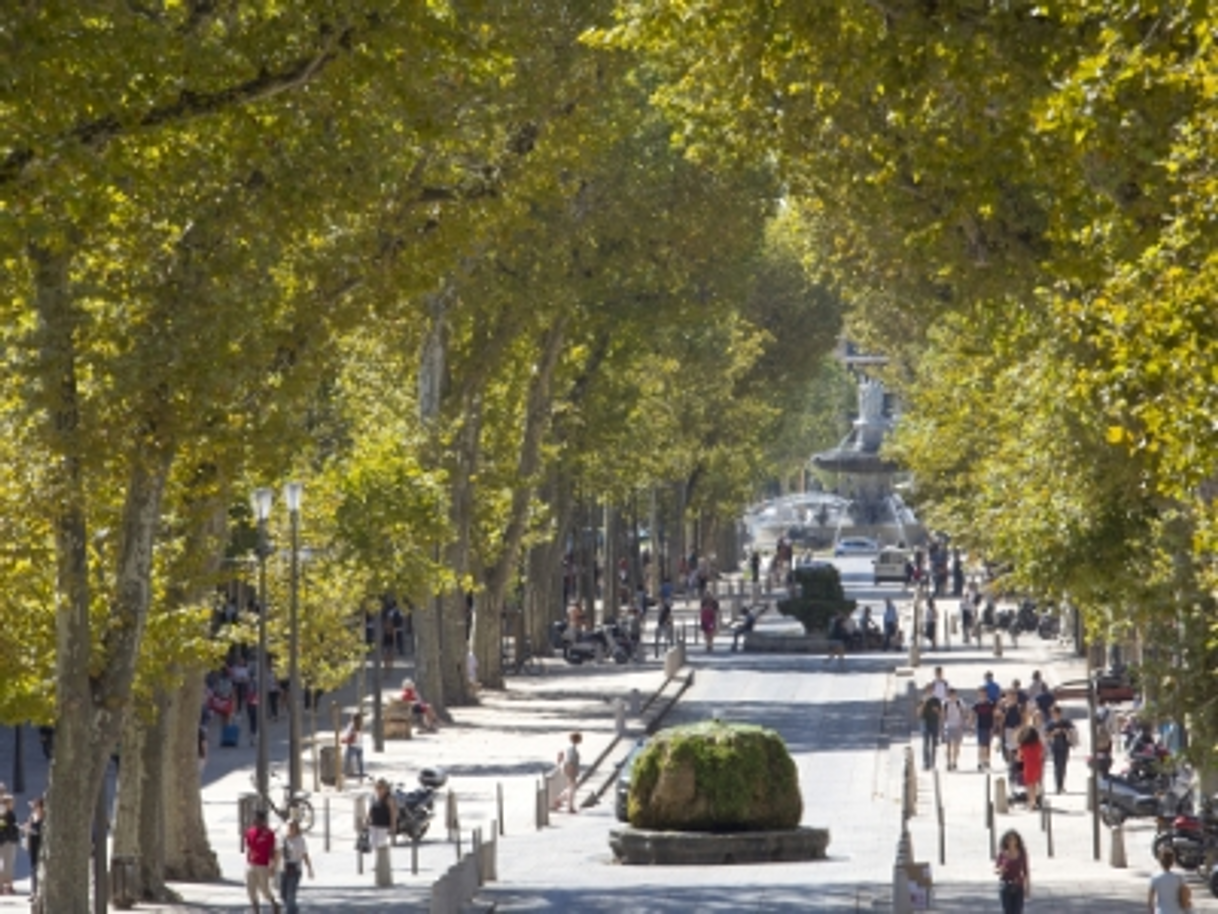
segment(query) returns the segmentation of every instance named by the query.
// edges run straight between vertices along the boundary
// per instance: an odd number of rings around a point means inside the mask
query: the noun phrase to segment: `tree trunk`
[[[487,687],[499,689],[503,687],[502,658],[502,610],[507,589],[516,572],[535,488],[533,481],[541,468],[542,446],[549,423],[552,401],[552,379],[565,339],[566,318],[560,318],[551,325],[543,336],[538,367],[531,379],[526,402],[525,419],[510,510],[501,550],[488,575],[483,603],[484,609],[477,622],[475,648],[482,683]]]
[[[552,518],[553,538],[539,542],[531,548],[528,554],[525,604],[526,610],[526,629],[536,651],[548,650],[550,622],[565,617],[566,609],[563,600],[563,561],[566,543],[572,532],[575,505],[571,488],[566,479],[554,468],[545,487]],[[572,579],[577,591],[567,596],[572,600],[577,599],[578,582]],[[577,547],[572,556],[577,559],[579,554]]]
[[[148,722],[138,713],[132,711],[127,714],[123,724],[120,751],[121,762],[117,788],[117,808],[113,832],[113,855],[139,857],[141,851],[140,814],[147,797],[146,784],[146,764],[145,751]],[[142,871],[136,874],[136,883],[132,892],[139,898],[143,884]]]
[[[115,551],[115,591],[105,627],[98,640],[100,656],[95,658],[90,612],[84,435],[81,423],[75,344],[78,318],[70,289],[68,252],[32,248],[29,255],[35,271],[35,303],[39,317],[39,373],[45,393],[46,437],[52,460],[57,566],[56,744],[47,795],[47,817],[41,854],[45,910],[60,914],[85,914],[88,910],[91,829],[82,826],[82,811],[94,809],[130,692],[151,590],[152,549],[160,513],[161,499],[173,452],[169,437],[149,415],[131,450],[128,481]]]
[[[166,901],[171,897],[165,884],[165,817],[166,784],[172,782],[179,791],[190,781],[184,777],[180,782],[166,771],[168,759],[172,757],[169,747],[169,734],[166,717],[169,701],[165,690],[157,689],[154,717],[142,727],[144,736],[140,760],[141,786],[144,794],[138,808],[139,862],[137,881],[142,899],[153,901]],[[128,764],[123,763],[120,770],[124,772]],[[128,717],[138,717],[134,712],[129,712]]]
[[[455,536],[446,550],[446,565],[460,580],[468,574],[470,562],[470,546],[475,513],[475,491],[474,480],[479,457],[483,413],[481,397],[475,396],[465,410],[461,429],[458,435],[450,474],[452,499],[450,516]],[[467,627],[467,602],[464,590],[458,585],[445,597],[442,624],[443,637],[441,661],[441,674],[444,704],[449,707],[471,704],[475,701],[466,677],[466,659],[469,642]]]
[[[166,752],[163,759],[165,775],[162,780],[164,823],[164,878],[168,880],[195,882],[213,881],[221,877],[216,853],[211,849],[203,815],[198,756],[199,710],[202,704],[204,670],[187,671],[181,685],[169,694],[165,710]]]

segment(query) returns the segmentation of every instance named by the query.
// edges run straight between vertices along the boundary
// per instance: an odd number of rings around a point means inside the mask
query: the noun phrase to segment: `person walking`
[[[39,859],[42,836],[43,824],[45,817],[45,800],[41,796],[30,800],[31,813],[23,828],[26,838],[26,847],[30,862],[31,880],[31,899],[36,900],[38,896],[38,879]]]
[[[375,784],[374,795],[366,816],[366,824],[368,828],[370,848],[374,851],[389,844],[391,835],[396,834],[397,816],[396,804],[387,780],[380,778]]]
[[[891,598],[887,598],[885,602],[885,609],[883,617],[884,639],[884,643],[883,647],[884,651],[888,651],[893,644],[897,631],[899,621],[898,612],[895,603]]]
[[[927,770],[934,769],[938,744],[940,738],[943,702],[937,697],[932,684],[928,684],[925,691],[925,696],[919,708],[919,717],[922,724],[923,746],[923,767]]]
[[[558,763],[564,777],[566,786],[564,790],[555,801],[554,809],[559,809],[566,803],[569,813],[577,813],[575,804],[580,768],[580,759],[579,746],[582,741],[582,734],[578,732],[572,732],[569,737],[569,744],[566,749],[559,752],[558,757]]]
[[[930,642],[930,649],[937,650],[937,613],[933,598],[928,598],[924,614],[924,630],[926,639]]]
[[[1000,845],[1000,850],[995,862],[995,871],[999,878],[1000,886],[999,893],[1003,914],[1022,914],[1025,901],[1031,894],[1030,870],[1025,846],[1019,833],[1012,829],[1003,834]]]
[[[989,769],[995,709],[985,688],[980,688],[978,692],[978,699],[971,709],[976,729],[978,756],[978,771]]]
[[[1027,800],[1029,809],[1039,809],[1044,766],[1044,745],[1041,740],[1039,731],[1033,726],[1028,726],[1023,730],[1019,740],[1019,758],[1022,763],[1024,784],[1027,791]]]
[[[947,771],[958,770],[959,753],[963,739],[967,716],[967,710],[954,688],[949,688],[946,700],[943,704],[943,728],[947,757]]]
[[[1051,719],[1045,728],[1053,759],[1056,791],[1059,795],[1063,793],[1068,759],[1070,749],[1077,744],[1077,730],[1072,722],[1065,718],[1060,706],[1054,705],[1051,712]]]
[[[14,797],[5,793],[0,798],[0,894],[14,894],[14,880],[16,855],[20,840],[20,833],[14,808]]]
[[[271,882],[271,868],[276,855],[276,835],[267,825],[267,812],[261,808],[254,813],[254,823],[245,833],[245,843],[247,864],[246,873],[246,887],[253,914],[259,914],[260,908],[259,897],[264,897],[269,901],[273,914],[280,914],[279,904],[273,894]]]
[[[365,778],[362,724],[362,713],[356,712],[351,715],[350,720],[341,737],[341,741],[344,746],[344,770],[348,775],[357,776],[360,782]]]
[[[1161,852],[1158,859],[1163,870],[1150,878],[1147,900],[1149,914],[1182,914],[1193,910],[1191,891],[1183,876],[1171,871],[1175,861],[1174,851],[1169,847],[1165,847]]]
[[[297,896],[303,870],[307,870],[310,879],[314,879],[314,873],[306,842],[298,820],[292,818],[288,824],[286,833],[281,842],[281,852],[280,893],[285,909],[285,914],[298,914],[299,910]]]

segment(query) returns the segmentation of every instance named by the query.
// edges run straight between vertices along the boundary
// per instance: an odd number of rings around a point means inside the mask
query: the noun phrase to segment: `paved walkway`
[[[586,733],[584,759],[593,759],[614,735],[613,699],[654,691],[662,679],[659,663],[574,667],[551,661],[544,677],[512,677],[508,692],[487,695],[481,707],[458,710],[458,724],[408,742],[388,742],[384,754],[366,753],[369,773],[411,782],[421,767],[441,765],[449,771],[465,835],[494,818],[496,785],[504,787],[506,834],[499,846],[499,882],[486,887],[478,902],[504,912],[891,911],[891,869],[900,822],[902,752],[910,736],[903,678],[893,673],[907,658],[880,654],[849,657],[840,668],[821,658],[731,654],[723,637],[711,655],[690,644],[696,682],[674,713],[676,721],[712,716],[767,724],[785,735],[799,768],[805,801],[804,822],[831,828],[830,860],[817,863],[715,868],[623,867],[612,862],[606,835],[616,825],[610,800],[576,815],[554,814],[551,827],[538,833],[533,820],[533,789],[540,772],[549,767],[571,728]],[[1149,833],[1135,825],[1126,836],[1129,870],[1112,870],[1104,860],[1092,861],[1089,819],[1083,814],[1086,746],[1079,748],[1054,823],[1056,857],[1049,861],[1036,814],[1019,811],[999,821],[1022,831],[1032,855],[1034,891],[1027,911],[1111,914],[1145,911],[1145,881],[1150,872]],[[393,851],[394,888],[377,890],[353,849],[355,790],[326,789],[316,796],[320,822],[309,839],[319,878],[301,889],[302,907],[316,911],[414,912],[427,910],[430,883],[457,858],[439,817],[420,851],[418,876],[411,875],[409,848]],[[936,888],[933,910],[960,914],[998,910],[983,816],[985,776],[975,771],[975,748],[967,741],[959,773],[942,771],[948,862],[938,865],[936,827],[929,802],[934,780],[919,772],[921,804],[910,828],[917,859],[933,861]],[[248,791],[254,750],[214,750],[206,772],[204,796],[209,833],[226,878],[217,885],[177,885],[183,905],[140,905],[138,910],[166,914],[247,912],[237,838],[236,797]],[[926,682],[935,663],[942,663],[949,679],[962,688],[976,686],[987,668],[1003,683],[1041,669],[1050,681],[1080,676],[1079,661],[1055,646],[1033,637],[997,661],[987,651],[960,649],[925,656],[915,679]],[[883,596],[903,597],[900,587],[871,587],[864,559],[841,562],[852,593],[877,608]],[[28,790],[41,789],[36,740],[27,739]],[[286,728],[273,728],[272,757],[281,760],[286,748]],[[1198,882],[1194,892],[1198,910],[1218,910],[1218,905]],[[0,772],[11,770],[10,737],[0,740]],[[758,627],[779,629],[792,623],[768,612]],[[330,808],[331,849],[323,849],[323,809]],[[23,897],[0,898],[0,909],[27,909]],[[678,616],[693,628],[693,609],[685,608]]]

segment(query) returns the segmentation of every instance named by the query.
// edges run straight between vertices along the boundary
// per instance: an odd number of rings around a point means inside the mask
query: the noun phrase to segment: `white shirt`
[[[937,678],[932,681],[932,686],[933,694],[942,702],[946,702],[949,688],[949,684],[945,679]]]
[[[284,863],[302,863],[304,856],[308,854],[307,844],[303,835],[295,835],[285,834],[281,840],[282,859]]]
[[[1183,877],[1178,873],[1170,871],[1161,871],[1151,878],[1150,885],[1155,894],[1155,914],[1184,914],[1185,910],[1179,906],[1179,897],[1180,885],[1184,883]]]

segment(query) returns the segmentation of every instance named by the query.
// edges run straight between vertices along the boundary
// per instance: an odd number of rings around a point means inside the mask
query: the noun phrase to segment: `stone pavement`
[[[559,659],[546,661],[544,675],[509,678],[507,692],[485,692],[481,705],[453,710],[457,723],[407,741],[386,741],[384,754],[374,753],[370,735],[365,742],[365,765],[369,775],[412,784],[421,767],[443,767],[449,774],[448,786],[455,793],[462,834],[462,851],[468,852],[473,828],[481,826],[485,834],[497,813],[497,786],[503,790],[505,835],[499,842],[504,853],[524,836],[535,834],[534,799],[536,782],[566,744],[569,730],[584,732],[584,759],[590,763],[612,739],[615,731],[615,702],[637,689],[645,701],[663,682],[662,662],[649,657],[643,663],[570,666]],[[457,860],[457,849],[445,831],[443,797],[437,805],[437,817],[419,849],[419,874],[411,875],[411,851],[407,844],[392,850],[393,888],[375,889],[372,858],[355,854],[355,797],[370,790],[349,781],[342,792],[326,787],[312,797],[318,822],[307,838],[317,877],[303,882],[299,897],[303,909],[319,911],[426,912],[432,883]],[[204,776],[205,815],[211,843],[219,857],[223,878],[216,884],[173,884],[184,900],[179,904],[140,904],[136,910],[161,914],[249,911],[243,884],[244,858],[239,849],[237,797],[250,792],[255,752],[245,739],[237,749],[218,749],[214,737]],[[36,741],[26,733],[27,797],[45,788],[45,771]],[[21,851],[17,896],[0,897],[0,910],[28,909],[25,851]],[[272,724],[271,759],[276,770],[286,770],[287,723]],[[11,771],[12,739],[0,740],[0,771]],[[395,692],[409,669],[400,667],[388,678],[387,698]],[[345,714],[356,705],[353,688],[337,696]],[[304,770],[305,789],[313,787],[307,749]],[[324,847],[325,811],[329,808],[330,849]],[[641,732],[641,721],[629,717],[627,727]],[[328,718],[328,699],[323,699],[322,712]]]

